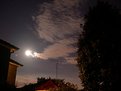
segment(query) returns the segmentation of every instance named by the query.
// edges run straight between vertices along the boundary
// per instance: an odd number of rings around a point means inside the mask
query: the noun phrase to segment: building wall
[[[8,73],[7,82],[9,84],[14,86],[15,84],[16,75],[17,67],[15,64],[9,63]]]
[[[10,56],[10,50],[0,45],[0,84],[5,84],[7,80],[8,68]]]

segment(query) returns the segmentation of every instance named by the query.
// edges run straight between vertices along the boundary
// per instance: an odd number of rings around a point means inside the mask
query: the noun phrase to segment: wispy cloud
[[[42,53],[39,54],[44,57],[43,58],[43,59],[54,58],[65,57],[70,55],[68,54],[76,51],[76,48],[70,47],[64,44],[59,43],[55,43],[52,45],[48,46],[47,50],[46,48]]]
[[[37,12],[39,12],[43,11],[44,12],[34,17],[34,19],[36,23],[36,30],[41,39],[45,39],[43,40],[53,43],[47,47],[46,48],[43,52],[39,53],[40,58],[45,59],[45,60],[51,58],[58,58],[62,57],[66,60],[69,62],[68,59],[69,60],[73,59],[71,58],[73,57],[69,58],[71,53],[75,53],[76,52],[76,48],[74,46],[70,46],[77,42],[77,38],[78,36],[81,32],[80,23],[83,21],[78,11],[79,4],[79,0],[54,0],[53,3],[45,3],[40,7],[40,11]],[[70,62],[71,64],[72,62],[70,60]]]

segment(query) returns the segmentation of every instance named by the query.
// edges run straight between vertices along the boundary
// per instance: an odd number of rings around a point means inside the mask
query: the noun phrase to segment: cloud
[[[43,4],[44,9],[44,13],[42,14],[40,14],[35,17],[35,21],[37,25],[36,27],[36,31],[37,31],[41,39],[42,38],[46,40],[46,41],[53,42],[58,41],[60,39],[66,38],[64,37],[68,35],[73,35],[75,33],[80,33],[80,22],[82,21],[80,17],[74,17],[76,16],[80,16],[76,14],[79,14],[74,11],[76,11],[74,7],[73,9],[73,6],[78,6],[73,2],[77,2],[79,0],[72,1],[74,0],[69,1],[71,0],[54,0],[54,3],[47,3]],[[41,7],[40,10],[41,12]]]
[[[55,43],[52,45],[48,46],[48,48],[46,48],[42,53],[38,53],[40,54],[40,58],[44,59],[55,58],[64,57],[68,56],[70,55],[68,54],[76,51],[76,48],[70,47],[65,44],[59,43]]]
[[[67,61],[67,63],[72,64],[77,64],[76,59],[75,61],[75,57],[65,57],[65,58]]]
[[[44,49],[44,51],[39,53],[39,57],[46,60],[50,58],[58,58],[62,57],[66,60],[70,60],[73,58],[69,58],[70,54],[71,53],[75,53],[77,48],[74,47],[73,44],[77,43],[77,39],[79,35],[81,32],[80,23],[83,22],[82,17],[81,19],[78,9],[79,5],[79,0],[54,0],[53,3],[45,3],[40,7],[40,11],[37,12],[39,12],[43,11],[43,13],[39,14],[38,15],[34,17],[34,19],[36,23],[36,30],[40,38],[43,39],[48,42],[49,42],[53,43]]]

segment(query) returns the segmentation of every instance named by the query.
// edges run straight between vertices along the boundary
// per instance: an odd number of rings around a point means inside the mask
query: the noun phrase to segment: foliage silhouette
[[[83,32],[80,36],[79,40],[78,41],[78,58],[77,56],[78,67],[80,71],[80,78],[84,87],[85,91],[115,91],[120,88],[121,88],[121,83],[120,85],[121,79],[121,55],[121,16],[119,11],[117,8],[113,7],[107,3],[102,2],[98,2],[96,6],[89,10],[89,11],[87,15],[85,15],[85,23],[83,27]]]
[[[58,87],[58,90],[56,91],[77,91],[78,90],[77,86],[71,83],[67,82],[63,81],[65,80],[59,79],[54,79],[41,77],[40,79],[38,76],[37,81],[37,83],[29,84],[22,87],[17,90],[18,91],[35,91],[35,88],[38,86],[43,85],[41,84],[45,83],[50,80],[54,82]],[[49,91],[50,91],[50,90],[49,89]]]

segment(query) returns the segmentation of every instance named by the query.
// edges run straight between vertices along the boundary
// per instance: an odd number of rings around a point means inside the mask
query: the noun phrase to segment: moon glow
[[[32,51],[30,50],[26,50],[25,53],[26,56],[32,56]]]
[[[26,56],[34,57],[38,58],[39,56],[39,54],[38,53],[31,50],[26,50],[25,53]]]

